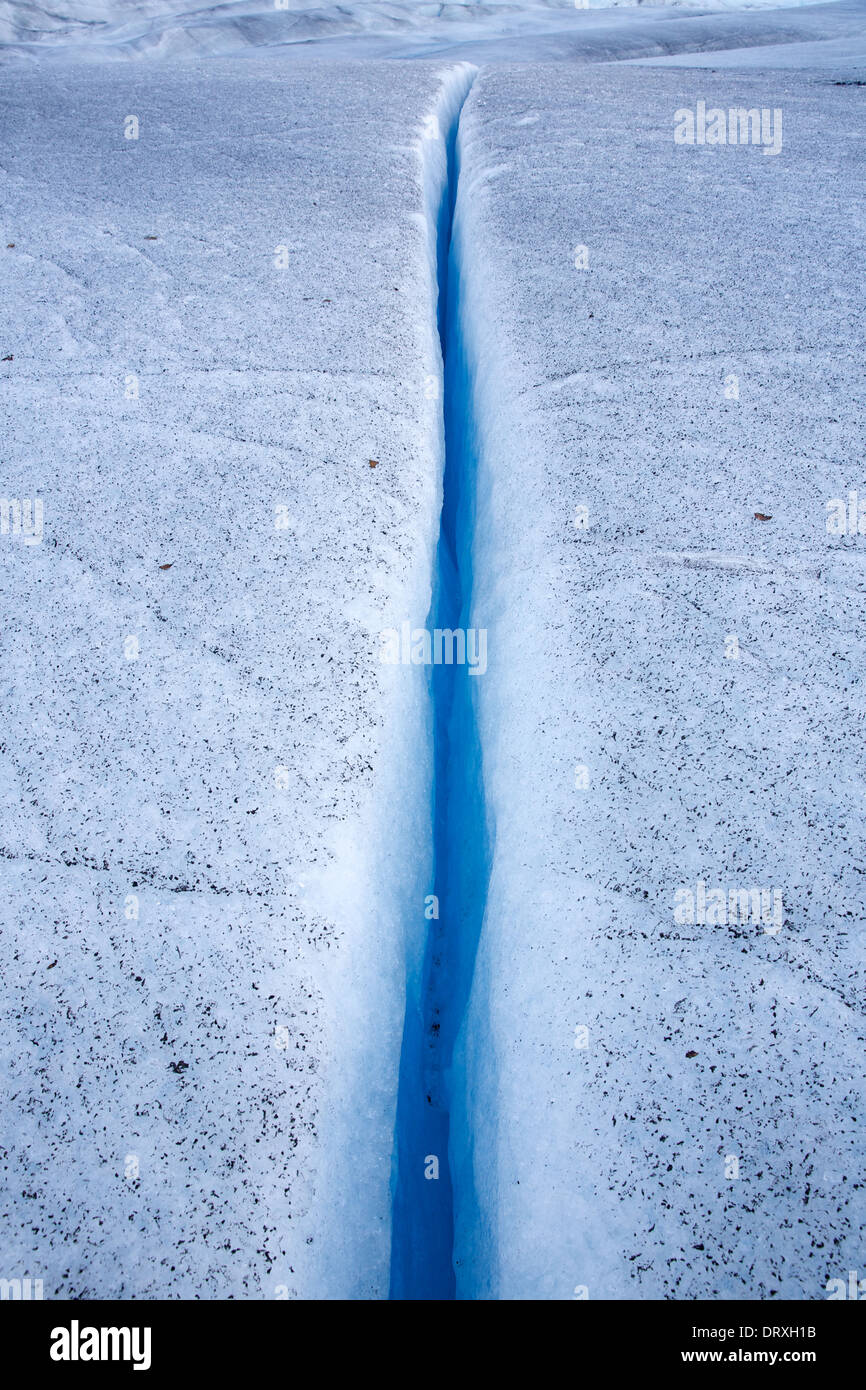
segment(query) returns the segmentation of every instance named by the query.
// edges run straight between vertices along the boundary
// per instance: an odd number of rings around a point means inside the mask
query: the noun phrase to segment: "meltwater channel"
[[[399,1300],[453,1300],[457,1294],[453,1259],[455,1194],[451,1176],[467,1170],[453,1151],[450,1118],[455,1042],[467,1004],[487,893],[489,858],[475,703],[477,679],[466,662],[429,667],[434,748],[431,819],[435,892],[439,916],[429,919],[420,981],[407,998],[399,1082],[395,1148],[390,1299]],[[464,87],[440,135],[445,143],[447,168],[437,220],[438,331],[444,366],[443,400],[445,452],[442,508],[429,630],[471,627],[472,571],[477,453],[471,378],[464,341],[459,240],[454,234],[461,198],[459,134],[460,113],[472,79],[466,74]]]

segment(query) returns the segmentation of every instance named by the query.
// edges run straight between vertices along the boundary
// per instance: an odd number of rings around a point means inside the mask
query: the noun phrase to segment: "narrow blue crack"
[[[420,983],[407,996],[399,1081],[395,1149],[390,1298],[398,1300],[453,1300],[457,1295],[454,1261],[454,1211],[464,1194],[454,1189],[453,1174],[465,1182],[472,1165],[454,1151],[450,1120],[454,1080],[452,1069],[456,1040],[466,1010],[487,895],[489,855],[474,688],[484,676],[471,676],[469,664],[430,667],[433,751],[432,829],[434,886],[439,915],[429,921]],[[459,183],[459,108],[444,136],[449,174],[437,220],[438,328],[444,366],[443,402],[445,449],[443,496],[433,597],[427,630],[470,627],[477,450],[471,377],[464,346],[459,242],[452,236]]]

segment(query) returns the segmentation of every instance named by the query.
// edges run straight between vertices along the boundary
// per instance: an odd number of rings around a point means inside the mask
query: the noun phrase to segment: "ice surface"
[[[858,537],[827,537],[826,501],[866,487],[863,471],[863,0],[799,6],[494,4],[211,5],[1,2],[3,496],[44,501],[41,543],[0,536],[3,623],[0,809],[4,1034],[1,1241],[6,1267],[44,1280],[47,1297],[384,1298],[389,1286],[395,1116],[406,993],[418,989],[432,876],[432,714],[425,672],[378,664],[378,632],[430,614],[444,465],[434,229],[446,175],[444,138],[468,58],[484,67],[463,116],[455,239],[459,324],[447,332],[474,372],[450,418],[468,423],[452,472],[479,492],[476,544],[461,558],[473,625],[488,629],[488,669],[475,687],[490,847],[467,809],[450,834],[493,870],[469,1007],[448,1076],[459,1298],[822,1297],[826,1280],[862,1263],[862,1109],[863,565]],[[673,144],[674,111],[697,104],[782,110],[782,152]],[[697,884],[780,893],[782,925],[677,922],[674,895]],[[475,942],[458,941],[450,1010],[460,1014]]]
[[[864,0],[791,1],[781,10],[767,0],[736,4],[729,0],[678,0],[668,5],[599,3],[577,6],[569,0],[538,0],[534,3],[429,3],[425,0],[356,0],[351,4],[326,5],[260,0],[230,0],[225,4],[190,5],[171,0],[66,0],[49,8],[32,0],[0,0],[0,52],[19,59],[74,56],[79,59],[192,58],[213,54],[314,57],[324,59],[448,57],[476,62],[565,60],[590,61],[844,38],[863,33]]]
[[[482,71],[463,111],[457,220],[464,279],[463,328],[473,363],[480,450],[473,624],[488,627],[489,672],[476,684],[494,867],[457,1077],[464,1094],[451,1125],[456,1172],[458,1298],[648,1297],[823,1298],[826,1281],[861,1258],[863,994],[862,925],[864,576],[861,537],[826,534],[827,500],[863,491],[863,103],[858,90],[825,77],[645,70],[639,85],[624,68],[525,67]],[[782,109],[783,150],[674,144],[674,111],[697,104]],[[684,924],[674,919],[676,892],[708,886],[780,891],[783,923]]]
[[[4,84],[2,305],[4,497],[44,499],[42,544],[2,537],[3,862],[4,1266],[44,1277],[46,1296],[383,1297],[388,1291],[391,1156],[405,980],[429,878],[427,697],[422,673],[380,666],[378,631],[406,619],[422,624],[429,608],[442,467],[438,395],[428,387],[441,378],[426,206],[441,168],[425,135],[440,83],[429,67],[234,70],[216,61],[203,71],[19,69]],[[127,114],[139,116],[139,140],[123,137]]]

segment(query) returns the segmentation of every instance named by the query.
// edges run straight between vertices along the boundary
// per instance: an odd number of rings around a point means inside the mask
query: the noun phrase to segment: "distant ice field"
[[[858,41],[862,55],[864,0],[844,0],[776,6],[761,0],[735,5],[726,0],[697,4],[590,4],[578,7],[564,0],[530,4],[441,4],[360,0],[350,5],[309,5],[290,0],[233,0],[219,5],[183,6],[176,0],[113,4],[75,0],[49,7],[30,0],[4,0],[0,5],[0,52],[17,59],[73,57],[80,60],[177,57],[191,58],[215,54],[305,56],[327,59],[450,57],[476,62],[527,61],[601,61],[829,41]]]

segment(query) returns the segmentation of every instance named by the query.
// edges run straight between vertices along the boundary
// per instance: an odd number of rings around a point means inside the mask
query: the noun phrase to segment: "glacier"
[[[67,0],[57,9],[8,0],[0,6],[2,495],[2,757],[0,841],[3,1054],[0,1237],[7,1269],[28,1272],[53,1299],[502,1300],[816,1300],[862,1260],[863,949],[863,445],[863,0],[796,5],[279,5]]]

